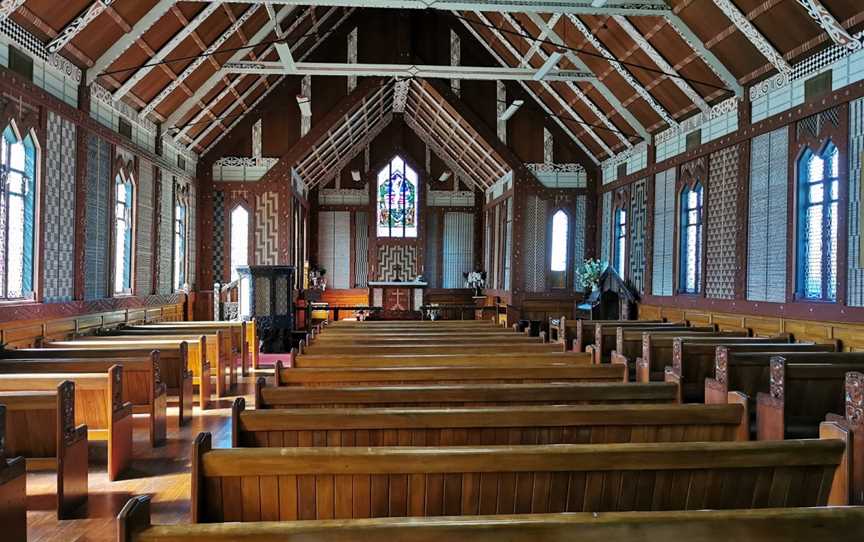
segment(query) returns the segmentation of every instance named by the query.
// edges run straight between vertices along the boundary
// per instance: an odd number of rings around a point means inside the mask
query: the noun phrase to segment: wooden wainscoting
[[[0,323],[0,343],[17,348],[36,347],[43,340],[65,340],[77,335],[92,334],[96,329],[104,327],[115,327],[121,324],[184,320],[184,302],[182,296],[179,303],[119,309],[64,317],[34,319],[11,321]]]
[[[717,324],[721,330],[730,330],[750,328],[755,336],[768,336],[783,333],[791,333],[795,340],[822,342],[829,340],[839,340],[844,351],[864,351],[864,324],[854,324],[790,319],[779,317],[769,317],[696,310],[650,305],[639,305],[638,312],[639,319],[650,320],[665,318],[669,321],[687,320],[693,325]]]
[[[365,306],[369,305],[369,293],[367,288],[354,288],[352,289],[331,289],[325,290],[322,294],[320,302],[328,303],[333,306]],[[339,317],[342,319],[352,316],[352,311],[341,311]],[[330,311],[328,316],[331,321],[334,317],[334,312]]]

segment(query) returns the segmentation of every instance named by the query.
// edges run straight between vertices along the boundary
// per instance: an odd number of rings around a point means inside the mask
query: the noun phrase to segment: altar
[[[424,291],[429,283],[417,281],[368,281],[370,306],[383,307],[383,317],[405,318],[416,312],[419,317],[420,309],[424,303]]]

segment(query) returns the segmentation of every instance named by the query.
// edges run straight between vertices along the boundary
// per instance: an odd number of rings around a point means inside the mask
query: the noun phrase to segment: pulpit
[[[406,282],[398,281],[369,281],[369,305],[384,308],[380,316],[384,319],[397,319],[420,318],[420,309],[423,305],[424,291],[429,283],[417,281]]]
[[[255,321],[262,352],[290,352],[292,345],[292,336],[294,308],[294,278],[295,268],[291,266],[269,265],[243,266],[236,268],[239,275],[239,319]]]

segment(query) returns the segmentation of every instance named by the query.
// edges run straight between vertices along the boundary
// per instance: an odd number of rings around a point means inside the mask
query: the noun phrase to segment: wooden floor
[[[29,473],[27,479],[28,536],[29,542],[46,541],[116,541],[115,517],[130,496],[146,494],[152,495],[153,522],[161,524],[186,522],[190,520],[190,469],[191,442],[200,431],[211,431],[214,447],[230,447],[230,407],[236,394],[222,399],[201,416],[196,404],[193,422],[180,430],[176,425],[177,407],[169,407],[168,441],[165,446],[153,449],[149,445],[147,416],[135,415],[134,438],[135,453],[131,471],[122,481],[108,482],[105,466],[91,463],[89,474],[89,504],[80,512],[80,519],[58,521],[56,515],[56,475],[54,471]],[[248,404],[252,404],[254,377],[241,378],[236,391],[245,395]],[[271,369],[264,374],[273,374]]]

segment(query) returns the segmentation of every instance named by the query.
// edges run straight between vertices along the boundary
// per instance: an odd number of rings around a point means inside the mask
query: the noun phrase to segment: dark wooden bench
[[[647,331],[637,328],[633,329],[621,327],[616,328],[615,350],[610,355],[610,361],[614,363],[625,363],[634,368],[636,359],[642,356],[644,345],[644,333],[656,333],[658,337],[671,336],[692,336],[704,334],[712,334],[716,336],[748,336],[749,332],[745,330],[735,331],[718,331],[712,326],[693,326],[682,332],[675,333],[666,330],[652,331]]]
[[[427,346],[435,346],[455,343],[460,344],[469,343],[473,345],[501,345],[507,347],[511,345],[536,344],[540,341],[536,338],[514,333],[506,334],[497,333],[487,334],[454,333],[429,336],[421,336],[414,333],[406,334],[368,335],[364,333],[356,335],[331,335],[327,333],[322,333],[315,338],[309,346],[309,351],[318,346]]]
[[[212,449],[210,433],[201,433],[194,442],[192,464],[192,519],[193,523],[259,521],[263,518],[314,519],[564,512],[595,512],[645,510],[683,510],[816,506],[826,505],[833,477],[845,448],[841,440],[619,444],[592,444],[545,446],[489,446],[442,448],[411,447],[351,448],[246,448]]]
[[[179,348],[164,348],[160,350],[152,350],[145,348],[92,349],[88,348],[51,348],[0,350],[0,359],[55,359],[110,360],[123,366],[125,359],[138,360],[158,356],[160,377],[167,390],[167,395],[177,397],[178,409],[178,425],[183,426],[190,422],[193,412],[194,395],[193,390],[193,375],[189,367],[187,346],[184,342]],[[206,400],[201,407],[206,409]],[[206,369],[209,375],[209,365]]]
[[[749,334],[749,332],[718,332],[718,334],[708,334],[686,335],[679,334],[659,335],[652,333],[643,336],[643,354],[636,362],[636,380],[640,382],[661,381],[665,379],[665,368],[673,364],[675,339],[680,337],[695,341],[721,342],[725,344],[735,344],[742,343],[747,344],[770,343],[791,343],[791,335],[785,335],[765,338],[734,335],[736,333]]]
[[[439,354],[488,354],[490,350],[495,348],[494,344],[478,345],[470,342],[456,343],[451,342],[446,344],[406,346],[341,346],[319,345],[314,343],[300,353],[329,355],[336,354],[383,355],[393,354],[406,355]],[[555,344],[543,343],[535,337],[534,342],[522,344],[502,344],[501,349],[511,353],[530,353],[557,352],[561,349]]]
[[[673,355],[672,366],[667,366],[665,370],[665,380],[678,383],[682,393],[682,402],[705,402],[705,380],[713,376],[716,359],[716,351],[719,346],[725,346],[731,351],[771,352],[775,353],[788,352],[837,352],[837,344],[789,343],[726,343],[721,340],[698,342],[685,338],[675,338],[673,344]]]
[[[247,376],[253,360],[253,344],[250,340],[255,340],[247,329],[247,322],[223,322],[213,321],[207,322],[185,321],[187,322],[138,325],[129,325],[122,328],[131,332],[136,332],[140,331],[158,335],[163,332],[169,332],[179,334],[209,334],[219,330],[227,337],[227,341],[230,345],[230,355],[234,361],[240,368],[242,375]],[[254,321],[248,321],[249,326],[254,326]]]
[[[561,341],[561,330],[563,330],[563,340],[567,347],[577,352],[584,352],[588,346],[593,345],[595,340],[595,326],[605,324],[612,324],[623,327],[630,326],[642,326],[667,323],[663,320],[597,320],[575,319],[570,326],[571,321],[564,319],[563,324],[558,326],[559,342]],[[676,322],[668,324],[677,326],[686,325],[686,322]]]
[[[83,338],[72,341],[58,341],[45,343],[45,348],[83,348],[93,350],[130,350],[134,349],[148,351],[155,349],[159,350],[162,356],[166,350],[186,350],[187,369],[193,373],[193,384],[199,386],[199,400],[202,409],[207,408],[210,400],[213,387],[211,379],[214,375],[214,370],[211,364],[212,357],[208,354],[209,350],[207,337],[203,335],[194,340],[165,340],[139,339],[127,337],[115,337]],[[224,393],[229,385],[224,372],[215,371],[217,394],[220,383]]]
[[[740,405],[571,405],[468,408],[440,408],[284,409],[246,410],[244,398],[236,398],[232,410],[232,447],[409,446],[520,445],[649,442],[725,441],[735,440],[744,411]]]
[[[27,542],[26,477],[25,458],[20,456],[8,457],[5,448],[6,425],[6,407],[0,403],[0,525],[3,529],[4,539],[10,542]]]
[[[0,374],[78,373],[97,373],[106,372],[114,365],[123,366],[123,378],[122,401],[132,403],[133,413],[143,413],[148,415],[150,445],[156,447],[164,445],[167,437],[167,394],[165,384],[161,382],[159,357],[159,351],[154,351],[148,356],[141,358],[108,359],[70,358],[46,359],[0,359]]]
[[[0,374],[0,391],[39,391],[56,389],[58,385],[67,380],[75,382],[75,423],[87,425],[89,441],[107,441],[107,470],[109,480],[117,480],[122,472],[127,469],[131,462],[133,441],[133,428],[132,405],[122,400],[123,380],[122,366],[116,365],[104,372],[83,373]]]
[[[608,365],[604,366],[587,365],[524,367],[437,367],[433,366],[419,367],[382,367],[364,368],[342,367],[312,368],[285,368],[281,362],[277,360],[275,372],[276,386],[351,386],[356,385],[375,386],[427,385],[462,383],[523,383],[546,382],[627,382],[626,368]]]
[[[495,353],[463,355],[457,354],[390,355],[325,355],[307,354],[286,357],[286,367],[292,358],[291,366],[302,368],[343,367],[427,367],[431,366],[446,367],[480,366],[503,367],[526,367],[568,365],[591,365],[591,356],[586,353],[562,352],[550,352],[526,354],[512,354],[503,352]]]
[[[844,504],[859,505],[864,504],[864,372],[848,372],[845,378],[845,413],[840,415],[833,413],[826,415],[826,421],[820,424],[820,438],[836,438],[846,442],[846,462],[842,463],[836,474],[829,504],[846,505]]]
[[[51,391],[0,392],[0,404],[5,405],[6,412],[5,425],[5,438],[6,454],[25,457],[27,471],[56,470],[56,502],[58,519],[68,519],[88,500],[88,450],[87,425],[75,425],[75,389],[73,381],[64,381]]]
[[[625,512],[512,515],[435,518],[388,518],[357,520],[286,521],[270,507],[262,509],[262,521],[241,523],[151,525],[150,496],[137,496],[127,502],[117,517],[118,542],[172,542],[185,541],[232,542],[239,540],[246,542],[297,541],[310,542],[364,542],[386,540],[417,542],[467,540],[473,542],[536,542],[613,541],[638,540],[642,542],[664,542],[675,539],[686,533],[687,539],[696,542],[727,542],[731,540],[768,542],[817,542],[841,540],[858,530],[864,522],[864,507],[821,507],[776,509]]]
[[[624,326],[613,324],[596,324],[594,327],[594,344],[586,347],[586,351],[592,352],[594,356],[594,363],[609,363],[612,352],[616,350],[617,342],[618,330],[639,331],[643,332],[656,330],[657,331],[680,332],[682,333],[689,332],[697,333],[702,332],[717,332],[716,326],[691,327],[685,324],[648,324]]]
[[[668,383],[632,384],[617,383],[613,384],[559,383],[529,384],[472,384],[425,386],[404,386],[382,387],[369,386],[333,387],[286,387],[266,386],[263,376],[256,381],[255,408],[367,408],[433,406],[447,407],[570,404],[618,404],[677,403],[678,393],[677,386]]]

